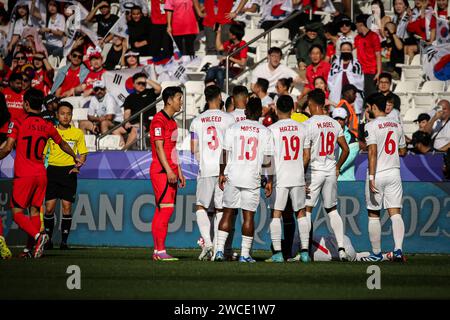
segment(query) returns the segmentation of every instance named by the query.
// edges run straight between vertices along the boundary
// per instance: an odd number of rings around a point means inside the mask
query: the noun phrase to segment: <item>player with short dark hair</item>
[[[372,248],[372,254],[368,257],[361,260],[371,262],[377,262],[382,261],[383,257],[381,253],[381,227],[380,212],[383,206],[388,211],[392,224],[392,230],[394,241],[394,261],[404,262],[404,256],[402,251],[405,229],[403,220],[401,214],[403,189],[400,173],[400,161],[399,156],[405,156],[407,150],[402,126],[397,122],[387,117],[385,112],[387,100],[385,96],[381,93],[376,93],[367,98],[369,116],[374,120],[365,125],[365,135],[368,148],[368,173],[366,183],[366,201],[369,218],[368,227],[369,237]]]
[[[240,85],[233,87],[232,95],[234,107],[234,109],[230,114],[234,117],[236,122],[242,121],[246,119],[245,110],[249,97],[249,93],[247,88],[244,86]]]
[[[232,221],[234,214],[234,209],[242,209],[243,216],[242,235],[241,254],[239,262],[250,263],[256,262],[250,255],[254,233],[254,216],[259,204],[262,168],[263,163],[267,163],[264,158],[273,155],[273,140],[271,132],[258,122],[262,112],[262,106],[259,98],[250,98],[245,111],[246,119],[231,126],[226,132],[224,146],[224,160],[221,166],[219,179],[220,187],[224,192],[223,199],[224,213],[219,225],[216,251],[214,261],[224,261],[224,246],[232,226]],[[266,197],[270,196],[272,190],[270,181],[266,185]]]
[[[337,210],[337,179],[341,167],[347,158],[349,153],[349,149],[341,126],[338,122],[327,115],[327,111],[324,107],[325,101],[325,93],[320,89],[314,89],[308,93],[308,104],[312,117],[304,123],[307,128],[308,136],[305,142],[305,157],[310,157],[310,164],[306,176],[306,183],[309,188],[309,192],[306,198],[306,221],[308,233],[300,233],[302,245],[302,249],[300,253],[300,258],[303,262],[307,262],[311,259],[308,254],[309,240],[309,230],[311,230],[311,214],[318,201],[320,194],[322,197],[323,206],[330,220],[330,224],[336,238],[339,248],[339,253],[341,261],[346,261],[347,257],[344,246],[344,233],[342,220]],[[336,142],[342,151],[336,163],[334,152]],[[299,217],[303,217],[302,211]]]
[[[5,146],[0,151],[0,160],[6,157],[16,145],[16,155],[14,165],[14,171],[13,190],[11,200],[12,211],[14,220],[19,227],[36,240],[36,243],[33,254],[34,258],[40,258],[43,253],[45,244],[48,240],[48,235],[40,233],[41,221],[39,213],[39,209],[44,200],[47,183],[46,173],[43,161],[43,151],[48,139],[51,138],[59,145],[61,149],[72,157],[77,167],[83,163],[76,156],[68,143],[63,140],[51,123],[41,118],[39,115],[41,111],[44,97],[42,91],[32,88],[24,94],[24,103],[23,107],[27,115],[20,123],[11,122],[8,134],[8,139]],[[30,207],[31,217],[25,216],[24,211]]]
[[[68,249],[67,241],[70,231],[72,219],[72,205],[75,200],[77,187],[77,176],[80,167],[76,167],[72,158],[62,151],[58,144],[52,139],[48,139],[44,153],[49,153],[47,172],[47,187],[45,199],[46,212],[44,218],[44,225],[46,234],[50,237],[46,249],[50,249],[54,246],[51,241],[55,222],[55,210],[58,198],[61,200],[62,211],[63,215],[61,219],[61,240],[60,249]],[[79,155],[81,162],[85,162],[88,151],[86,147],[84,135],[81,129],[71,126],[73,107],[69,102],[62,101],[58,105],[56,113],[56,118],[58,122],[56,128],[62,139],[68,143],[72,149],[74,153]]]
[[[276,123],[272,124],[269,128],[274,139],[274,177],[269,176],[269,180],[273,178],[273,188],[269,206],[272,210],[272,219],[270,225],[270,231],[274,254],[265,262],[283,262],[282,243],[281,239],[282,233],[282,225],[281,218],[286,209],[289,197],[291,200],[293,211],[297,215],[300,234],[305,233],[309,234],[308,225],[306,221],[305,208],[305,188],[304,167],[309,159],[303,157],[304,143],[307,135],[306,129],[304,125],[293,120],[290,117],[294,109],[294,102],[291,96],[287,95],[281,95],[277,101],[277,108],[279,119]],[[300,217],[300,211],[304,212]],[[302,223],[304,219],[306,223]]]
[[[215,209],[214,222],[214,238],[217,238],[217,234],[218,226],[223,214],[223,208],[222,204],[223,192],[219,187],[218,182],[224,137],[226,129],[236,122],[230,114],[221,110],[222,100],[220,87],[212,85],[205,88],[205,96],[207,103],[206,110],[196,117],[192,122],[190,127],[191,139],[191,153],[195,156],[199,163],[199,170],[197,178],[196,205],[196,218],[199,229],[204,242],[204,246],[198,260],[210,260],[213,255],[213,242],[210,235],[211,229],[211,223],[207,212],[209,207],[213,204]]]
[[[168,230],[168,223],[174,210],[178,181],[181,188],[185,187],[186,182],[181,169],[176,151],[177,132],[178,128],[173,116],[181,110],[183,94],[181,88],[172,86],[165,89],[162,93],[164,104],[164,108],[154,116],[150,129],[152,160],[150,168],[150,175],[155,197],[155,210],[152,222],[152,232],[154,243],[154,247],[153,260],[160,261],[174,261],[179,260],[166,253],[165,242]]]

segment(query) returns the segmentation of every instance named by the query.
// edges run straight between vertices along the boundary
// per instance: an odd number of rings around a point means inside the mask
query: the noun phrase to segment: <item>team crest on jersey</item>
[[[6,133],[11,134],[12,132],[12,130],[14,126],[14,122],[10,122],[8,128],[8,132]]]
[[[161,128],[155,128],[155,132],[154,132],[156,137],[160,137],[162,135],[161,130]]]

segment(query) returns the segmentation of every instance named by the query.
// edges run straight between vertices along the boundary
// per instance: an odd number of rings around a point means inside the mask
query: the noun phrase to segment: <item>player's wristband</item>
[[[369,175],[369,180],[372,181],[373,181],[375,177],[373,176],[375,175]]]

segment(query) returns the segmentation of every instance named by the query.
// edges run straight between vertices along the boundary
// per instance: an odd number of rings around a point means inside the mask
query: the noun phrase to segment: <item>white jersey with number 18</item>
[[[335,174],[336,161],[335,156],[335,147],[338,138],[344,136],[343,130],[338,122],[330,117],[325,115],[315,115],[303,123],[307,127],[308,135],[304,148],[306,149],[310,148],[311,152],[310,167],[312,171],[323,171],[331,174]]]
[[[199,177],[207,177],[218,176],[220,171],[220,162],[223,146],[225,132],[231,125],[235,123],[234,118],[228,113],[218,110],[207,110],[195,118],[192,122],[190,128],[191,135],[198,141],[198,145],[200,157],[199,162]]]
[[[274,140],[274,151],[275,173],[274,185],[277,187],[288,187],[301,186],[305,185],[303,161],[303,153],[306,131],[305,126],[291,119],[284,119],[278,121],[270,126],[269,127],[272,133]]]
[[[246,120],[245,109],[240,109],[236,108],[236,109],[229,113],[230,114],[234,117],[235,121],[235,122],[239,122],[245,120]]]
[[[400,169],[400,162],[398,149],[406,147],[405,139],[402,127],[399,123],[387,117],[379,117],[365,125],[365,136],[367,145],[377,145],[377,156],[376,173],[378,173],[393,169]]]
[[[250,120],[244,120],[233,125],[226,131],[225,138],[224,149],[228,151],[227,163],[225,171],[228,177],[228,180],[231,185],[242,188],[255,189],[260,187],[260,182],[262,171],[262,165],[264,160],[264,156],[269,156],[273,155],[273,139],[271,131],[256,121]]]

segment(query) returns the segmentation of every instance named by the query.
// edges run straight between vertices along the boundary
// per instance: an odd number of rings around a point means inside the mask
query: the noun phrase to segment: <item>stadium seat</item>
[[[95,152],[96,150],[96,144],[95,146],[96,140],[96,136],[91,134],[87,135],[85,135],[85,140],[86,146],[89,152]]]
[[[279,28],[275,29],[270,33],[271,37],[271,47],[274,46],[282,47],[285,44],[290,41],[289,38],[289,29],[285,28]],[[267,42],[268,35],[266,35],[265,39],[266,39]]]
[[[402,75],[401,77],[402,81],[422,81],[423,69],[421,66],[403,66],[402,69]]]
[[[417,81],[402,81],[398,82],[396,87],[395,88],[394,93],[398,94],[399,93],[410,93],[415,92],[417,91],[418,83]]]
[[[187,94],[190,94],[203,95],[205,87],[204,82],[200,81],[188,81],[184,84],[186,89]]]
[[[243,38],[244,41],[249,42],[261,34],[264,33],[264,29],[246,29],[245,32],[245,34]],[[260,38],[262,39],[257,40],[255,44],[260,44],[265,42],[264,38]]]
[[[119,10],[120,12],[120,4],[116,3],[111,3],[111,14],[120,16]]]
[[[296,55],[286,55],[286,59],[285,63],[288,67],[292,68],[296,68],[297,66],[297,60]]]
[[[118,135],[108,135],[106,136],[100,140],[100,149],[105,150],[119,150],[123,148],[120,145],[120,136]]]
[[[406,111],[404,116],[403,119],[404,123],[411,122],[412,122],[417,119],[417,118],[420,113],[424,113],[424,109],[418,108],[411,108]]]
[[[436,98],[438,93],[443,93],[444,89],[445,82],[441,81],[426,81],[423,85],[420,92],[414,94],[413,99],[415,108],[421,108],[430,110],[434,106]]]
[[[404,134],[410,138],[414,132],[418,130],[418,125],[412,121],[404,121],[403,124],[403,128]]]
[[[420,66],[422,65],[421,60],[420,54],[416,54],[413,59],[411,63],[412,66]]]
[[[88,113],[88,109],[84,108],[74,108],[73,111],[72,116],[72,120],[74,124],[74,126],[78,128],[79,121],[86,120],[88,120],[88,116],[87,118]]]

